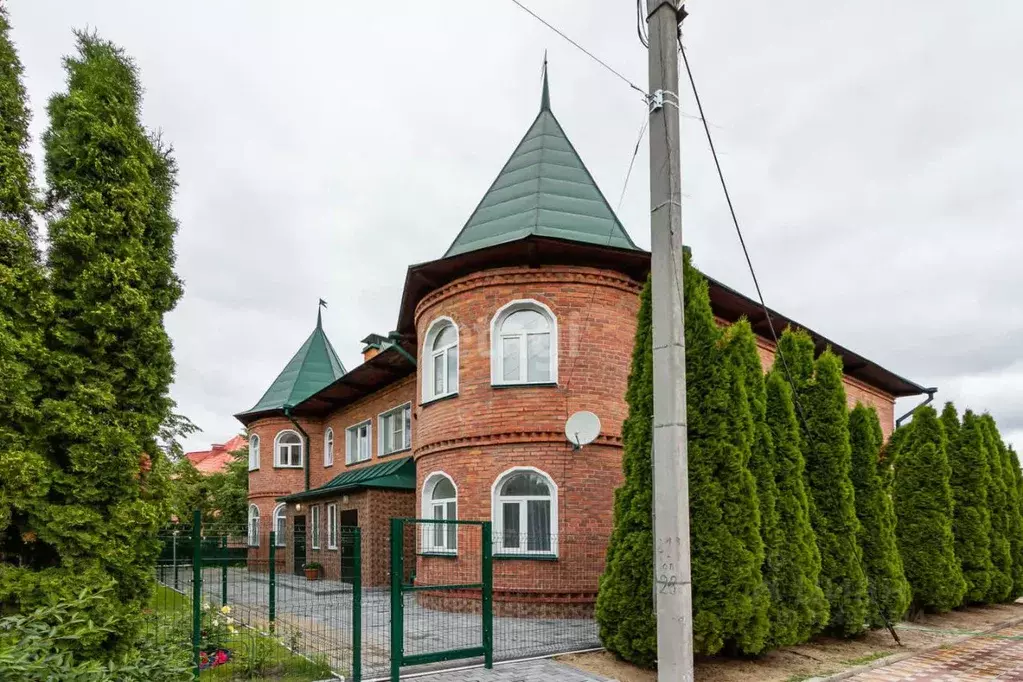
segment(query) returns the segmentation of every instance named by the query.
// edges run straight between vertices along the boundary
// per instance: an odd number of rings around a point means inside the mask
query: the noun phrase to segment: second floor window
[[[297,467],[299,468],[303,466],[303,445],[301,437],[293,431],[283,431],[277,435],[275,446],[275,461],[274,463],[276,467]]]
[[[391,410],[380,415],[380,429],[378,439],[380,443],[381,455],[387,455],[411,448],[411,404],[409,403]]]
[[[368,420],[347,429],[346,463],[351,464],[366,461],[370,459],[371,422]]]
[[[535,384],[549,384],[557,381],[557,331],[555,318],[548,308],[535,301],[516,301],[507,305],[495,316],[492,327],[492,383],[496,385]]]
[[[254,434],[250,436],[249,443],[249,451],[248,455],[249,463],[249,470],[258,470],[260,465],[260,455],[259,451],[260,439],[258,435]]]
[[[324,466],[327,467],[332,466],[334,458],[334,433],[332,428],[328,427],[325,433],[324,440]]]
[[[432,323],[426,334],[424,358],[425,371],[423,378],[423,400],[430,400],[458,393],[458,329],[450,318],[441,318]]]

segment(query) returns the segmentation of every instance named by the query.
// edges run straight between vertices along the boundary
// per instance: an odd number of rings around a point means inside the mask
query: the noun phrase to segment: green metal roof
[[[317,488],[283,497],[278,499],[285,501],[293,501],[316,497],[322,497],[365,488],[380,488],[415,491],[416,483],[416,468],[412,457],[404,457],[346,471],[340,474],[324,485]]]
[[[240,414],[243,415],[292,407],[314,394],[344,375],[346,371],[337,354],[322,329],[322,319],[318,312],[316,327],[255,406]]]
[[[535,235],[628,249],[637,249],[551,111],[547,75],[545,65],[540,113],[446,253],[447,257]]]

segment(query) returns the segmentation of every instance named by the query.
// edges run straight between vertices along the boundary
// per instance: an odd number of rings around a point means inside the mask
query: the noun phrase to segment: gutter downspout
[[[915,413],[916,410],[929,404],[934,400],[934,394],[938,391],[938,387],[932,387],[930,388],[924,389],[924,393],[928,396],[924,401],[916,406],[900,417],[896,419],[895,424],[896,430],[900,427],[902,422]]]
[[[387,336],[392,342],[392,347],[396,350],[411,363],[414,367],[417,366],[417,362],[415,358],[404,349],[400,344],[401,335],[396,332],[392,332]]]
[[[285,416],[300,433],[304,442],[304,479],[305,491],[310,490],[310,465],[311,457],[310,440],[308,434],[292,416],[290,407],[285,407],[284,412]]]

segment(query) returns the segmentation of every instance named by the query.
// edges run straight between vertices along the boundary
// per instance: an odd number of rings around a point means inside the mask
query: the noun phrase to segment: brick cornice
[[[507,431],[448,439],[434,441],[418,447],[414,449],[414,456],[417,460],[423,456],[452,450],[510,444],[547,443],[568,444],[564,433],[560,431],[538,430],[531,431]],[[592,444],[622,448],[622,438],[614,436],[600,435]]]
[[[288,489],[281,489],[279,490],[274,490],[251,492],[247,496],[249,501],[266,498],[276,498],[288,495],[295,491]]]
[[[519,267],[488,270],[461,277],[435,290],[424,297],[416,307],[415,316],[416,326],[420,326],[420,318],[425,310],[453,296],[483,288],[510,285],[514,286],[544,284],[580,284],[605,287],[638,295],[642,289],[642,284],[618,272],[592,268],[565,266],[550,266],[538,268]]]

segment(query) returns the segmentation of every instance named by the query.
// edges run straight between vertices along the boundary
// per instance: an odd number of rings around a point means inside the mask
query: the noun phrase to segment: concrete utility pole
[[[685,349],[682,299],[682,266],[679,85],[677,36],[679,24],[685,13],[678,0],[647,0],[649,45],[651,241],[652,259],[654,408],[653,443],[655,605],[657,620],[658,682],[690,682],[694,681],[686,407]]]

